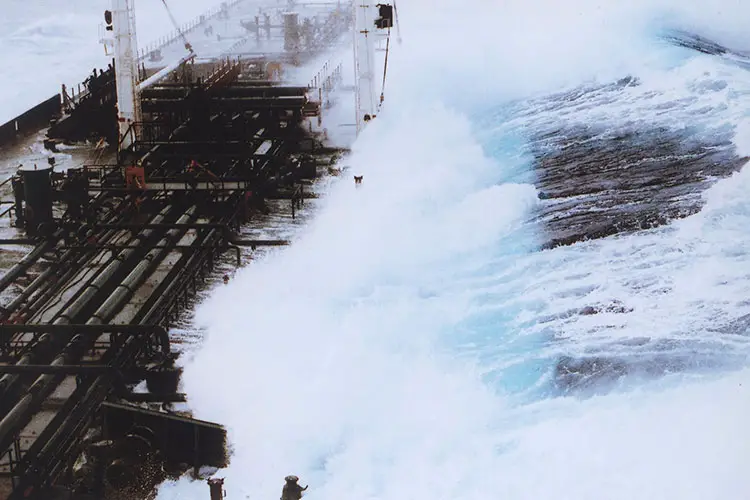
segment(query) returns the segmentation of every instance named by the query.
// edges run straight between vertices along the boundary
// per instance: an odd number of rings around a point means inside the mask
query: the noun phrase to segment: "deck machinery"
[[[140,118],[128,125],[129,140],[120,143],[109,164],[101,162],[57,172],[52,164],[23,167],[11,181],[14,194],[10,211],[16,225],[25,229],[28,236],[1,244],[31,244],[34,248],[0,278],[0,351],[0,497],[13,499],[98,498],[146,498],[160,480],[204,465],[220,467],[227,463],[224,428],[217,424],[196,420],[168,408],[183,399],[168,330],[218,258],[228,251],[239,259],[239,246],[282,245],[284,241],[242,239],[236,235],[238,226],[265,206],[265,200],[284,197],[295,207],[305,199],[304,180],[315,177],[319,163],[328,164],[339,151],[323,148],[304,123],[320,116],[320,103],[313,100],[319,91],[269,80],[269,58],[235,56],[208,64],[185,63],[160,81],[140,91]],[[351,20],[333,5],[341,31],[348,31]],[[47,143],[52,148],[71,127],[60,127]],[[329,89],[340,76],[340,70],[330,69],[324,83]],[[68,119],[85,121],[67,102]],[[148,392],[133,392],[133,385],[146,380]],[[113,86],[103,83],[96,92],[113,93]],[[108,103],[111,94],[90,97]],[[79,113],[85,114],[92,106],[81,106]],[[296,61],[304,64],[311,54]]]

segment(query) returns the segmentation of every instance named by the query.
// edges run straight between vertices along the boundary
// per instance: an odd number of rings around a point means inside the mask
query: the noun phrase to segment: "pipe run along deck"
[[[244,246],[285,245],[284,240],[240,238],[237,229],[257,212],[266,210],[266,199],[286,199],[296,209],[311,195],[305,185],[340,152],[321,147],[307,131],[309,95],[306,87],[267,84],[265,75],[249,75],[246,60],[219,63],[214,73],[198,76],[179,69],[175,74],[179,84],[150,88],[143,105],[143,121],[134,125],[135,141],[118,164],[88,164],[58,174],[52,166],[21,171],[13,180],[12,218],[37,246],[0,279],[0,291],[10,298],[0,309],[0,498],[54,499],[59,498],[143,498],[157,482],[201,465],[224,466],[228,461],[223,427],[162,411],[186,397],[178,392],[179,375],[168,331],[221,254]],[[133,384],[146,380],[149,394],[133,393]],[[88,106],[70,112],[84,122]],[[319,119],[319,109],[313,110],[312,119]],[[112,92],[105,84],[99,91]]]

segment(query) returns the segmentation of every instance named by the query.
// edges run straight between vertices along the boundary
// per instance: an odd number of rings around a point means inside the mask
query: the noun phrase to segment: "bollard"
[[[210,500],[224,500],[225,494],[223,488],[224,478],[213,478],[206,480],[209,486],[210,492]]]

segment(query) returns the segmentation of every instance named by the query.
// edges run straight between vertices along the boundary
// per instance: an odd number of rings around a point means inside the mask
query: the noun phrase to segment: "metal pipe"
[[[271,85],[235,86],[233,83],[232,86],[218,89],[212,92],[212,96],[219,97],[264,97],[287,96],[295,96],[302,97],[308,93],[309,88],[304,86],[275,86]],[[180,99],[185,98],[192,89],[190,85],[182,85],[180,86],[162,86],[150,89],[142,95],[142,99],[154,99],[175,98]]]
[[[126,249],[114,257],[104,270],[100,272],[64,311],[52,323],[57,325],[70,324],[81,311],[98,294],[100,290],[111,278],[119,268],[135,251],[135,249]],[[57,339],[48,333],[44,333],[38,340],[35,351],[31,351],[18,360],[15,364],[30,364],[36,353],[44,346],[52,343]],[[0,379],[0,401],[6,398],[10,388],[18,380],[19,376],[14,374],[7,374]],[[155,223],[161,223],[171,210],[171,206],[164,209],[151,220]],[[146,229],[134,238],[142,240],[148,238],[154,231],[150,229]],[[85,270],[79,273],[85,275],[89,270]],[[4,419],[0,424],[2,430]]]
[[[52,241],[48,241],[45,243],[38,246],[33,250],[27,254],[4,275],[0,279],[0,290],[3,290],[19,277],[24,274],[29,267],[33,264],[46,252],[51,249]]]
[[[181,65],[195,58],[195,54],[193,52],[182,57],[177,61],[170,64],[136,86],[137,92],[140,92],[153,85],[166,76],[175,69]]]
[[[139,285],[148,275],[149,270],[166,255],[167,249],[151,250],[146,258],[137,266],[123,282],[123,291],[113,293],[86,324],[97,324],[110,319],[117,309],[117,303],[121,304],[127,300],[129,293]],[[43,398],[45,390],[40,389],[22,400],[0,424],[0,449],[3,445],[8,436],[5,423],[10,417],[13,422],[22,417],[33,402],[34,396],[40,390]],[[64,430],[79,419],[75,410],[67,416],[45,441],[44,445],[38,454],[43,456],[47,452],[56,448],[56,443],[64,434]],[[118,359],[117,353],[125,359],[129,359],[133,355],[130,351],[136,344],[136,336],[129,336],[119,351],[111,353]],[[82,403],[89,399],[90,395],[100,389],[106,380],[105,376],[100,375],[93,382],[84,395]],[[177,239],[183,231],[173,229],[158,243],[166,247],[169,242]],[[180,219],[190,220],[197,209],[194,205]],[[119,359],[102,360],[112,366],[117,366]],[[38,382],[43,378],[53,380],[54,376],[46,375],[39,378]],[[140,324],[149,318],[144,317]],[[145,262],[149,264],[145,266],[140,265]],[[9,423],[7,428],[12,428]]]
[[[137,333],[150,333],[158,330],[167,331],[159,325],[137,324],[88,325],[84,324],[69,324],[65,325],[43,324],[5,324],[0,326],[0,331],[8,331],[14,333],[28,332],[45,333],[50,333],[56,335],[62,335],[72,332],[77,331],[83,334],[91,335],[95,334],[99,335],[103,333],[124,333],[128,334]]]
[[[4,312],[6,316],[10,315],[38,289],[43,285],[49,285],[51,277],[59,270],[55,267],[49,267],[39,275],[6,307]],[[66,266],[66,272],[63,276],[74,273],[82,262],[90,256],[83,254],[78,258],[73,260],[73,262]],[[60,264],[64,263],[70,259],[75,257],[76,252],[70,249],[60,257]],[[88,231],[85,236],[87,238],[93,234],[93,231]],[[107,231],[106,237],[114,233],[114,231]],[[65,248],[58,245],[58,248]]]
[[[149,248],[160,249],[171,249],[192,250],[207,249],[226,250],[231,249],[236,251],[238,245],[247,246],[284,246],[290,243],[286,240],[233,240],[237,244],[215,244],[207,246],[185,245],[176,244],[176,245],[149,246]],[[105,248],[111,249],[120,248],[139,248],[136,246],[121,246],[110,244],[106,244],[94,247],[85,246],[72,246],[68,248],[85,251],[96,251]]]
[[[88,286],[81,295],[86,298],[85,300],[81,297],[70,307],[53,323],[58,324],[70,323],[88,301],[91,298],[99,292],[119,269],[123,262],[127,261],[135,253],[136,249],[131,247],[123,250],[115,257],[103,271],[99,273],[93,281]],[[172,206],[168,206],[152,219],[152,224],[161,224],[172,209]],[[151,229],[145,229],[133,238],[136,240],[142,242],[150,237],[155,232]]]
[[[82,266],[86,261],[97,257],[85,254],[82,254],[81,256],[65,266],[65,270],[56,282],[63,283],[69,281],[74,274],[79,273]],[[46,304],[56,291],[54,287],[48,287],[47,291],[43,293],[38,297],[34,298],[32,302],[21,309],[21,313],[32,312],[36,314],[43,305]],[[103,241],[108,241],[115,236],[116,232],[111,230],[104,233],[100,240]],[[67,252],[61,259],[61,265],[67,260]],[[93,231],[89,231],[85,234],[87,238],[93,234]],[[45,285],[49,285],[50,282],[45,279]],[[53,267],[49,271],[55,272]],[[61,245],[57,248],[63,248]]]
[[[143,321],[149,322],[159,309],[169,297],[173,295],[175,289],[179,286],[178,279],[176,278],[171,280],[156,302],[152,305],[143,317]],[[205,244],[213,239],[217,238],[219,233],[217,229],[211,229],[206,235],[200,245],[205,247]],[[196,252],[191,255],[186,263],[183,267],[183,270],[191,267],[192,263],[200,258],[200,254]]]
[[[220,229],[224,232],[226,239],[231,240],[231,229],[228,224],[222,223],[203,223],[196,222],[192,223],[158,223],[136,224],[127,223],[123,224],[97,224],[94,228],[111,229],[165,229],[169,230],[176,229],[202,229],[207,228],[216,229]]]
[[[45,351],[46,346],[52,345],[56,337],[48,333],[44,333],[36,342],[33,348],[27,352],[16,361],[15,365],[24,365],[32,363],[39,353]],[[5,374],[0,379],[0,402],[4,399],[14,384],[19,380],[19,376],[15,374]],[[75,308],[78,313],[86,304],[91,297],[89,296],[83,299],[80,294],[68,308]],[[89,271],[88,269],[78,270],[73,269],[71,274],[76,273],[83,278]],[[52,324],[65,324],[65,321],[58,321],[62,318],[58,317]],[[123,238],[127,237],[127,233],[122,232],[119,237]],[[100,252],[100,255],[105,255],[110,251]],[[42,297],[45,301],[50,300]],[[53,293],[56,290],[52,289]]]
[[[72,408],[68,418],[64,419],[66,424],[72,421],[74,425],[71,427],[67,425],[61,425],[55,428],[48,425],[42,432],[31,446],[24,457],[22,464],[30,459],[34,461],[35,457],[42,455],[45,451],[50,450],[52,445],[62,436],[61,431],[64,429],[69,440],[78,434],[79,429],[86,424],[86,415],[90,413],[91,409],[102,397],[103,389],[102,385],[93,384],[88,387],[76,406]],[[38,468],[45,467],[47,473],[51,473],[48,464],[41,465],[37,462],[33,467]],[[97,380],[105,378],[99,376]],[[23,488],[16,489],[23,491]]]
[[[84,394],[70,413],[66,415],[62,421],[56,424],[54,428],[47,428],[27,453],[26,458],[34,461],[36,457],[51,457],[66,445],[61,439],[70,440],[75,433],[85,415],[93,411],[93,395],[107,391],[108,378],[100,375],[84,390]],[[117,350],[110,348],[101,363],[118,366],[130,359],[139,345],[135,336],[128,336],[122,346]],[[176,286],[179,279],[170,281],[167,289],[162,292],[146,314],[140,316],[139,325],[147,324],[153,319],[155,314],[169,298],[172,289]],[[182,267],[181,272],[189,269],[203,258],[201,253],[193,252]],[[199,244],[204,246],[220,235],[217,229],[211,229],[204,236]],[[49,471],[47,463],[32,462],[42,471]],[[41,445],[41,449],[37,449],[37,445]],[[107,327],[112,329],[112,324]]]
[[[33,239],[26,238],[26,239],[11,238],[9,239],[0,239],[0,245],[33,245],[38,242]]]
[[[58,291],[56,287],[51,286],[51,281],[45,283],[47,289],[41,293],[17,312],[20,314],[33,314],[30,321],[34,320],[42,309]],[[97,256],[89,254],[82,254],[81,257],[66,265],[63,274],[54,282],[59,283],[66,283],[71,281],[75,274],[80,274],[84,263],[96,259]],[[104,234],[103,241],[107,241],[115,236],[115,231],[110,231]],[[103,251],[102,253],[98,255],[104,255]]]
[[[86,374],[99,374],[103,372],[110,372],[115,370],[115,367],[104,365],[25,365],[21,366],[15,365],[0,365],[0,373],[21,373],[44,374],[63,374],[67,375]]]
[[[173,229],[155,245],[158,248],[153,248],[145,255],[131,272],[111,294],[109,297],[92,316],[87,324],[103,324],[107,319],[115,314],[116,310],[135,290],[140,283],[145,277],[147,271],[158,258],[165,253],[164,250],[169,248],[168,244],[180,232],[176,229]],[[197,207],[193,206],[185,212],[185,214],[178,219],[177,224],[187,224],[192,219]]]
[[[169,342],[168,332],[165,328],[159,325],[152,325],[141,323],[136,325],[129,324],[117,325],[91,325],[87,324],[83,325],[79,324],[60,325],[46,324],[24,324],[0,325],[0,332],[13,334],[18,333],[48,333],[52,335],[59,336],[75,332],[90,338],[96,339],[105,333],[116,334],[139,335],[144,334],[157,336],[162,340],[162,344],[167,345]],[[0,373],[17,373],[16,366],[22,372],[26,366],[32,366],[27,364],[17,364],[15,365],[0,365]]]
[[[149,248],[156,249],[165,249],[198,250],[209,249],[226,251],[231,250],[235,252],[239,267],[241,264],[241,249],[238,245],[226,243],[227,244],[218,244],[207,246],[185,245],[170,245],[154,246]],[[289,244],[284,240],[238,240],[241,245],[254,247],[257,246],[280,246]],[[116,245],[102,245],[104,246],[94,248],[86,246],[82,246],[66,247],[81,250],[95,251],[101,248],[114,248]],[[136,248],[126,246],[118,248]]]
[[[5,307],[2,314],[5,319],[9,318],[16,310],[19,307],[37,291],[43,285],[49,285],[52,277],[56,271],[52,268],[46,269],[13,300],[9,305]],[[72,250],[65,253],[73,253]]]
[[[21,419],[28,414],[29,409],[42,401],[53,387],[56,376],[52,374],[46,374],[38,377],[28,390],[27,394],[23,396],[0,422],[0,449],[5,449]],[[157,254],[164,254],[166,250],[151,250],[146,256],[97,310],[85,324],[90,325],[102,324],[109,320],[128,297],[130,292],[146,277],[147,272],[152,265]],[[49,365],[56,366],[69,364],[72,359],[76,358],[87,343],[85,336],[79,334],[74,336],[63,350]],[[94,293],[98,293],[101,287],[114,273],[117,267],[135,252],[135,250],[125,249],[86,289],[96,288]],[[174,228],[158,244],[165,245],[181,232]],[[170,205],[154,218],[156,224],[160,223],[172,208]],[[191,218],[197,207],[193,206],[179,220],[186,219],[184,223]],[[144,230],[138,238],[145,239],[150,236],[153,230]],[[70,317],[62,314],[58,320],[70,322]],[[123,254],[127,254],[122,260],[118,260]]]

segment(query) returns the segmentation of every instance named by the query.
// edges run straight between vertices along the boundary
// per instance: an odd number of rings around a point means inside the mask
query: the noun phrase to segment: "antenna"
[[[400,24],[398,20],[398,18],[397,5],[395,0],[393,0],[394,16],[394,23],[396,28],[397,34],[397,40],[400,45],[402,42],[402,38],[400,30]]]

